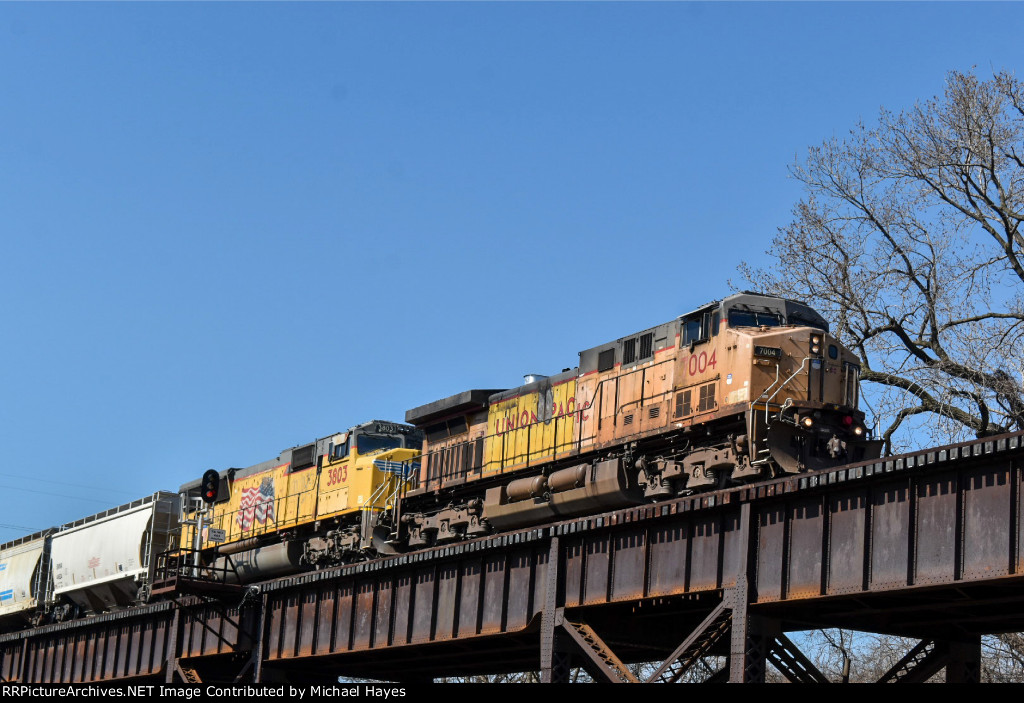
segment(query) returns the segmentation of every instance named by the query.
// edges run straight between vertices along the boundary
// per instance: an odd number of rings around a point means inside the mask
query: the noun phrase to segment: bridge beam
[[[649,678],[647,682],[675,683],[702,657],[707,655],[719,640],[730,630],[731,614],[723,601],[700,623]]]
[[[829,683],[828,679],[796,646],[793,642],[780,632],[776,634],[768,652],[768,659],[791,683]]]
[[[639,683],[638,679],[623,663],[614,652],[587,623],[567,621],[564,617],[564,610],[557,619],[562,629],[571,641],[589,664],[584,666],[594,679],[612,683]]]

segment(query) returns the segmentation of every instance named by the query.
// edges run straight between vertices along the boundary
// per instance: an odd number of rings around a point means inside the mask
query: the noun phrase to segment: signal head
[[[202,479],[201,488],[201,497],[204,502],[208,504],[212,504],[217,501],[220,485],[220,477],[217,471],[212,469],[205,472]]]

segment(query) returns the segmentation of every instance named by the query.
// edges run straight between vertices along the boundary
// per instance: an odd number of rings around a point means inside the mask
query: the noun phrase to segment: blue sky
[[[0,542],[197,478],[207,469],[251,465],[290,447],[370,419],[403,419],[405,410],[469,388],[518,386],[524,373],[553,373],[575,365],[578,351],[668,319],[727,292],[739,261],[764,262],[763,251],[801,193],[786,169],[806,149],[887,107],[898,109],[941,92],[947,70],[1021,69],[1020,3],[735,3],[0,3],[0,438],[2,442]]]

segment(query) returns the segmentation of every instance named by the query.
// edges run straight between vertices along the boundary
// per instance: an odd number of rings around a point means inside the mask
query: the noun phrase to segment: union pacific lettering
[[[495,434],[501,434],[541,422],[535,411],[524,410],[518,413],[514,412],[495,419]],[[575,397],[570,397],[564,402],[559,402],[553,405],[551,417],[543,422],[545,422],[576,414],[580,416],[581,421],[589,420],[590,416],[584,413],[592,406],[589,401],[584,402],[581,408],[577,409]]]

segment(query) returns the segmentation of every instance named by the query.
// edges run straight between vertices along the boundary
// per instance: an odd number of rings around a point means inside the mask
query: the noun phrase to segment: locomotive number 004
[[[693,355],[689,357],[687,369],[690,376],[706,372],[709,369],[713,369],[717,367],[716,356],[716,350],[713,350],[709,358],[707,353],[702,351],[699,355]]]

